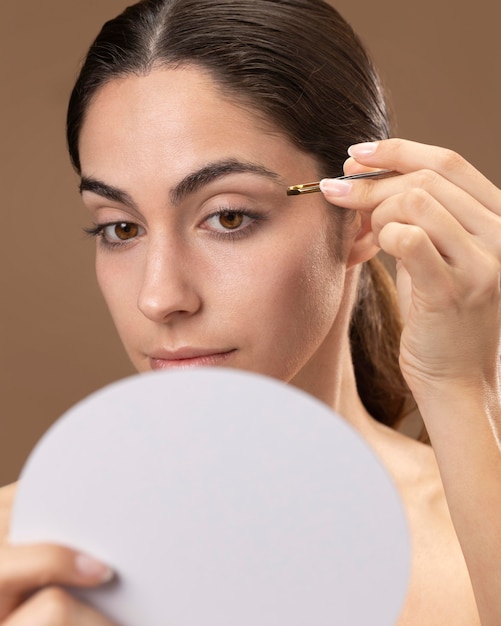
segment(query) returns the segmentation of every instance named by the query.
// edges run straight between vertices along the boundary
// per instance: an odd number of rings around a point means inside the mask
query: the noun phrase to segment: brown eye
[[[124,244],[144,234],[144,229],[137,224],[129,222],[119,222],[106,225],[99,228],[103,242],[112,245],[117,245]]]
[[[230,212],[226,212],[219,215],[219,221],[221,226],[226,229],[231,230],[239,228],[242,224],[244,220],[244,216],[242,213]]]
[[[137,225],[132,223],[121,223],[113,225],[113,233],[115,237],[123,241],[125,241],[135,237],[139,234],[139,229]]]
[[[224,238],[225,237],[229,239],[251,234],[254,225],[263,220],[262,216],[254,213],[246,209],[228,208],[225,210],[221,210],[207,217],[202,224],[202,228],[211,231]]]

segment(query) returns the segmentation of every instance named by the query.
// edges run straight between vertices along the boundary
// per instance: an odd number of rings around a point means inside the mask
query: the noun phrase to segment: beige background
[[[123,353],[96,288],[93,275],[93,245],[80,233],[87,220],[76,191],[77,182],[66,159],[64,133],[65,105],[80,58],[103,21],[115,15],[127,4],[122,0],[36,0],[2,3],[0,34],[1,93],[0,140],[2,223],[0,250],[1,271],[0,344],[0,485],[15,479],[32,445],[61,413],[91,391],[132,372]],[[382,73],[396,113],[398,134],[412,139],[449,146],[461,152],[500,186],[499,149],[501,142],[499,115],[501,107],[499,22],[501,10],[498,0],[465,1],[423,0],[412,2],[397,0],[338,0],[335,4],[352,23],[372,52]]]

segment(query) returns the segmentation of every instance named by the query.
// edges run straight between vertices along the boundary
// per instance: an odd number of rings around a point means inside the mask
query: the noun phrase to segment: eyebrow
[[[228,159],[222,161],[211,163],[188,175],[179,182],[170,194],[172,204],[177,205],[187,196],[195,192],[217,179],[230,174],[247,173],[251,173],[259,175],[278,182],[282,179],[278,174],[260,164],[240,161],[236,159]]]
[[[133,209],[137,209],[136,205],[131,196],[126,192],[116,187],[109,185],[94,178],[82,176],[79,188],[81,194],[86,191],[93,193],[109,200],[115,202],[128,206]]]
[[[173,205],[177,205],[187,196],[194,193],[215,180],[231,174],[246,173],[253,173],[277,182],[283,182],[279,174],[260,164],[231,159],[210,163],[184,177],[170,192],[170,200]],[[82,176],[80,184],[80,193],[87,191],[96,194],[114,202],[123,204],[137,210],[137,206],[131,196],[125,191],[91,177]]]

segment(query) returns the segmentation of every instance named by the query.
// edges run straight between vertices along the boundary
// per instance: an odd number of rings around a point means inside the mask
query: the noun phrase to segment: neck
[[[290,382],[294,385],[325,403],[349,422],[364,436],[369,439],[374,429],[375,422],[365,408],[358,394],[349,340],[349,328],[352,310],[357,288],[359,275],[358,271],[348,270],[345,277],[344,294],[337,316],[328,335],[306,365]]]
[[[348,333],[344,338],[311,368],[307,367],[291,381],[293,385],[312,395],[326,404],[353,426],[353,427],[373,449],[387,469],[398,487],[401,494],[407,493],[408,487],[423,475],[422,467],[424,462],[429,471],[437,473],[431,448],[421,444],[376,421],[365,408],[358,393],[351,355]]]
[[[352,361],[348,335],[346,334],[343,340],[337,343],[337,347],[324,355],[320,352],[315,354],[315,366],[310,368],[306,367],[290,383],[315,397],[326,404],[334,411],[340,415],[364,435],[371,429],[374,421],[365,408],[358,393]]]

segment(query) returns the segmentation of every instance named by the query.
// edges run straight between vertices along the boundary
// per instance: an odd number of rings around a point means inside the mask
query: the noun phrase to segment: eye
[[[121,222],[120,223],[110,224],[103,227],[102,232],[103,237],[110,243],[116,243],[125,242],[135,238],[141,234],[141,229],[136,223]]]
[[[215,232],[223,234],[237,231],[237,232],[245,230],[260,218],[257,216],[241,210],[224,209],[207,218],[204,223],[204,227]]]
[[[223,228],[232,230],[240,227],[244,221],[244,216],[240,213],[230,212],[221,213],[218,217],[219,222]]]
[[[111,247],[124,245],[145,233],[144,229],[137,224],[129,222],[117,222],[106,224],[98,225],[92,228],[84,229],[84,232],[93,237],[97,237],[101,240],[102,244]]]

